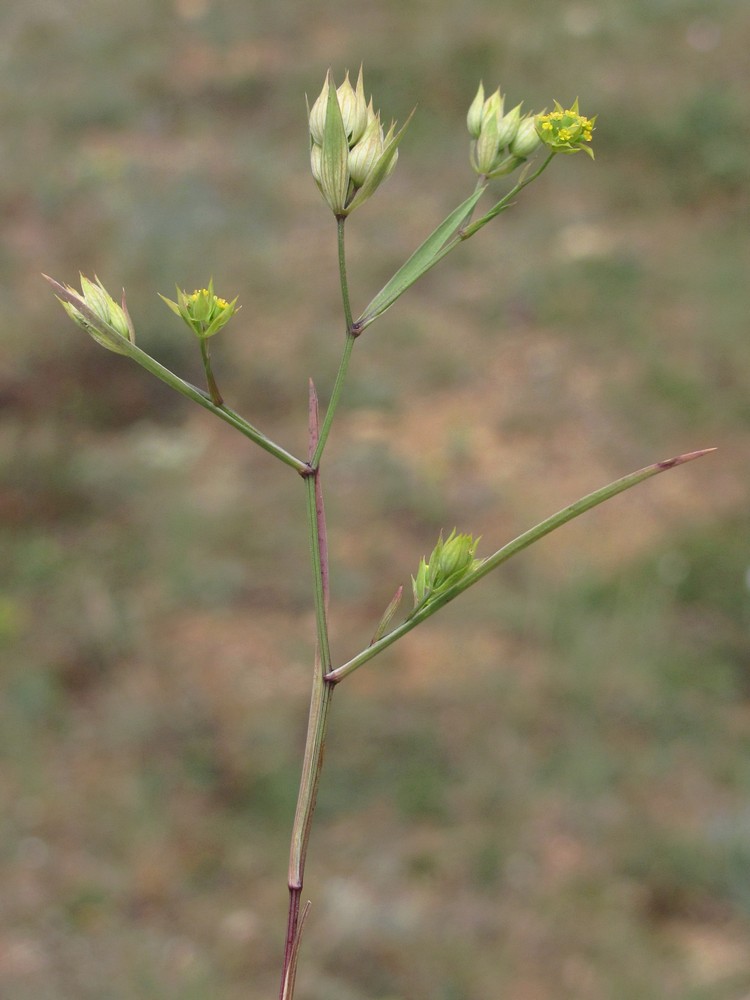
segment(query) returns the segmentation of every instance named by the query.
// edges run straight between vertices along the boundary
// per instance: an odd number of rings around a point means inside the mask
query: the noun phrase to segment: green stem
[[[358,336],[376,319],[386,311],[406,290],[456,248],[460,243],[473,235],[496,216],[509,207],[513,198],[544,171],[552,160],[554,154],[549,154],[540,167],[528,176],[523,172],[515,186],[481,218],[472,224],[470,222],[480,197],[486,189],[487,178],[483,175],[478,178],[474,192],[467,200],[451,212],[385,285],[370,303],[354,325],[353,332]],[[531,165],[527,164],[525,170]]]
[[[342,299],[347,331],[351,331],[353,324],[348,285],[345,250],[345,228],[346,216],[337,217],[337,237],[338,259]]]
[[[457,230],[458,235],[462,233],[469,224],[476,208],[475,204],[467,214],[465,218]],[[478,176],[474,191],[474,195],[478,193],[486,187],[488,183],[487,179],[485,175]]]
[[[316,802],[324,751],[329,711],[334,684],[325,679],[320,660],[316,657],[306,743],[300,785],[291,841],[288,880],[290,892],[302,890],[309,837]]]
[[[527,176],[523,173],[514,187],[487,213],[471,225],[459,231],[457,237],[452,245],[463,240],[467,239],[503,211],[510,207],[511,200],[522,190],[538,178],[549,165],[554,157],[555,153],[550,153],[538,168]]]
[[[317,642],[308,725],[301,778],[291,840],[288,876],[289,901],[286,942],[279,1000],[292,1000],[301,926],[299,912],[309,838],[316,804],[331,700],[335,684],[325,678],[332,668],[327,621],[328,603],[328,571],[325,547],[325,520],[320,483],[320,463],[342,392],[355,339],[347,280],[344,237],[345,217],[339,217],[337,223],[339,272],[346,325],[346,338],[341,360],[322,426],[318,427],[317,396],[311,383],[310,391],[310,457],[306,475],[307,518],[313,579]]]
[[[346,337],[342,355],[331,395],[320,431],[319,439],[310,463],[311,468],[318,469],[344,386],[354,344],[357,338],[353,331],[354,326],[350,302],[346,263],[344,233],[346,217],[338,217],[337,222],[338,258],[341,292],[346,325]]]
[[[324,514],[319,480],[320,472],[318,468],[305,481],[307,496],[307,517],[313,577],[317,640],[309,717],[301,778],[292,832],[288,874],[289,904],[284,962],[282,972],[280,1000],[292,1000],[299,936],[299,910],[309,838],[316,804],[325,746],[325,739],[332,696],[335,685],[324,676],[331,670],[331,662],[327,618],[327,567],[324,561],[326,557],[322,547],[325,531]]]
[[[208,390],[212,403],[219,408],[223,405],[223,398],[219,390],[213,374],[210,356],[210,348],[208,338],[200,338],[200,346],[203,363],[206,376]]]
[[[480,566],[446,591],[436,597],[389,633],[362,651],[349,661],[327,674],[326,680],[336,684],[418,625],[510,558],[551,532],[596,506],[653,476],[714,451],[710,448],[685,454],[644,468],[615,481],[569,505],[520,535],[483,561]]]
[[[311,466],[314,470],[319,466],[341,396],[347,375],[352,351],[357,338],[351,332],[347,331],[346,340],[334,385],[321,428],[319,441],[311,461]]]
[[[327,622],[327,570],[324,566],[321,554],[321,542],[324,532],[322,504],[318,504],[318,486],[319,470],[305,478],[307,497],[307,517],[311,560],[313,575],[314,598],[317,636],[324,675],[330,668],[331,658]]]
[[[303,475],[309,475],[309,466],[274,442],[230,408],[224,405],[217,405],[206,393],[180,378],[149,355],[123,338],[123,346],[129,357],[159,379],[181,394],[197,403],[233,427],[266,451]]]
[[[346,338],[341,360],[322,426],[318,427],[317,396],[312,382],[310,388],[310,455],[305,482],[307,502],[307,519],[312,569],[317,639],[309,717],[301,778],[291,840],[288,876],[289,902],[286,941],[279,1000],[293,1000],[295,975],[300,935],[300,904],[309,838],[317,799],[331,699],[335,685],[326,676],[332,669],[328,629],[328,575],[325,518],[320,480],[320,462],[342,392],[355,339],[347,279],[344,237],[345,217],[338,217],[337,223],[339,272],[346,325]]]
[[[317,654],[315,659],[312,692],[302,772],[292,833],[288,874],[289,902],[286,943],[282,972],[280,996],[281,1000],[292,1000],[294,987],[293,974],[296,964],[299,941],[299,911],[309,839],[316,802],[323,759],[331,699],[335,685],[325,679],[320,658]]]

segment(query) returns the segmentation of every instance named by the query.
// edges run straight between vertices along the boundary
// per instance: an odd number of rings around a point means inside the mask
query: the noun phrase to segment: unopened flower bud
[[[360,69],[356,89],[352,87],[347,74],[343,84],[336,88],[329,71],[322,91],[309,112],[311,170],[321,192],[338,219],[344,217],[369,197],[394,169],[398,154],[397,147],[405,130],[406,124],[396,133],[393,124],[384,137],[379,115],[365,99],[362,70]]]
[[[493,114],[488,116],[483,115],[480,134],[473,147],[473,162],[474,168],[478,174],[488,175],[491,171],[496,160],[499,148],[498,141],[498,125],[497,116]]]
[[[483,83],[480,82],[476,95],[470,106],[467,116],[467,124],[468,130],[473,139],[477,139],[480,135],[484,102],[485,101]]]
[[[475,555],[479,540],[467,534],[456,534],[455,528],[446,540],[441,535],[428,560],[422,557],[416,577],[412,577],[412,584],[415,612],[436,597],[445,592],[481,565],[482,560],[476,559]]]
[[[350,147],[357,143],[363,135],[368,124],[368,111],[364,93],[362,69],[360,67],[356,92],[351,85],[347,71],[344,82],[337,90],[337,97],[342,116],[344,127]]]
[[[541,145],[541,140],[537,131],[535,120],[533,116],[528,116],[523,118],[518,127],[516,134],[509,145],[509,152],[514,156],[523,158],[527,158]]]
[[[485,100],[483,86],[481,83],[467,115],[467,126],[474,140],[471,147],[471,163],[476,173],[487,178],[493,178],[512,171],[519,164],[513,162],[512,154],[517,157],[509,148],[515,141],[523,121],[520,104],[504,114],[504,98],[498,89]]]
[[[310,134],[313,142],[319,146],[322,146],[324,134],[328,97],[329,81],[329,77],[327,76],[320,94],[309,111],[308,117]]]
[[[356,187],[362,187],[370,171],[382,153],[384,145],[384,139],[379,117],[373,116],[360,140],[351,149],[348,156],[348,167],[351,180]]]
[[[124,291],[121,306],[111,297],[97,277],[94,282],[80,274],[81,294],[70,286],[61,284],[46,276],[57,293],[58,299],[69,316],[101,345],[108,349],[121,354],[128,354],[127,348],[123,342],[135,343],[135,333],[127,308]]]
[[[503,149],[511,144],[516,135],[521,119],[520,109],[521,105],[519,104],[501,118],[498,123],[498,145],[499,149]]]
[[[498,88],[486,100],[482,110],[481,125],[484,126],[488,119],[493,117],[498,123],[504,114],[504,105],[505,99]]]
[[[469,535],[461,534],[457,535],[454,530],[444,544],[438,558],[437,575],[439,579],[447,580],[455,574],[462,575],[473,567],[474,555],[478,543]]]

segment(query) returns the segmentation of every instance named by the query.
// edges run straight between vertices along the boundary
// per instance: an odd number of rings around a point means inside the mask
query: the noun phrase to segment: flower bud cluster
[[[481,83],[467,115],[467,126],[473,140],[471,148],[471,164],[476,173],[489,179],[511,173],[531,155],[542,141],[536,131],[534,115],[521,115],[521,103],[506,113],[504,109],[505,100],[498,89],[485,99],[483,84]]]
[[[542,142],[553,152],[569,154],[583,151],[593,159],[594,155],[592,148],[584,143],[591,143],[596,117],[590,119],[580,115],[577,98],[570,109],[563,109],[559,103],[555,101],[555,108],[552,112],[538,115],[536,121],[536,130]]]
[[[456,534],[455,528],[445,541],[442,534],[428,560],[422,558],[416,577],[411,577],[415,611],[446,591],[483,563],[483,560],[474,558],[479,540],[467,534]]]
[[[336,217],[344,217],[371,195],[380,184],[394,169],[398,155],[397,144],[403,132],[396,133],[394,123],[384,135],[379,113],[374,111],[372,102],[365,99],[362,70],[360,68],[356,88],[351,85],[348,72],[343,83],[337,89],[329,71],[321,92],[309,112],[311,170],[315,181]]]
[[[189,294],[177,287],[177,303],[160,295],[163,300],[177,315],[181,317],[199,338],[204,340],[216,334],[232,317],[241,308],[236,306],[237,298],[230,302],[214,294],[212,278],[206,288],[197,289]]]
[[[124,354],[128,353],[122,342],[123,338],[131,344],[135,343],[135,332],[127,309],[124,291],[121,306],[111,297],[97,277],[94,282],[80,274],[81,294],[69,285],[61,285],[49,278],[51,283],[60,293],[57,297],[70,317],[85,330],[102,346],[117,353]]]

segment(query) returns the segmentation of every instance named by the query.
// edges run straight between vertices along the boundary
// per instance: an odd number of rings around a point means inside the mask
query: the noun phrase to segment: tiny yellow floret
[[[177,287],[177,302],[173,301],[161,296],[170,309],[182,318],[198,337],[205,339],[214,335],[225,325],[238,309],[236,298],[231,302],[215,294],[213,290],[213,281],[210,280],[208,287],[198,288],[188,293]]]
[[[556,101],[554,110],[546,114],[539,115],[536,120],[537,132],[542,140],[553,153],[574,153],[582,150],[593,158],[593,149],[583,144],[591,142],[596,118],[587,118],[579,113],[577,99],[570,108],[564,109]]]

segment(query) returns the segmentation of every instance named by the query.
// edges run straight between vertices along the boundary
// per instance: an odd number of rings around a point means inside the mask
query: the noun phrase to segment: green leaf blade
[[[486,188],[482,187],[453,211],[446,218],[420,246],[377,294],[366,308],[354,325],[356,331],[360,333],[391,306],[401,295],[444,256],[455,244],[446,245],[465,219],[470,215]]]

